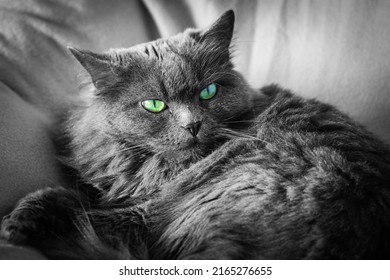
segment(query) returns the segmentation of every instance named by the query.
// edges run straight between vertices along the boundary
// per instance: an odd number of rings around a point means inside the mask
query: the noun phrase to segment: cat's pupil
[[[151,100],[146,100],[142,102],[141,103],[141,104],[146,110],[150,112],[157,113],[162,111],[166,108],[166,104],[163,101],[155,99],[149,99]]]

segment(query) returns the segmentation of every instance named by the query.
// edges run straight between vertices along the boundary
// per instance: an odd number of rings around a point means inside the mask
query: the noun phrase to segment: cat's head
[[[89,107],[84,110],[89,111],[84,118],[90,118],[91,126],[100,122],[100,129],[113,133],[138,145],[143,145],[153,152],[184,153],[202,153],[209,149],[222,135],[221,128],[225,127],[226,123],[246,111],[249,105],[249,94],[251,90],[239,73],[233,70],[230,47],[234,28],[234,11],[228,11],[206,30],[189,29],[175,36],[150,42],[125,49],[114,49],[102,54],[70,48],[70,50],[91,76],[94,87],[94,97]]]

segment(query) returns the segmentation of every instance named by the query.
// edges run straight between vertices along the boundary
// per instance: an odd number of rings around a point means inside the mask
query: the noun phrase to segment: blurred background
[[[17,200],[32,190],[55,185],[66,185],[66,181],[56,161],[55,146],[52,140],[58,126],[58,121],[68,109],[78,102],[78,86],[77,73],[83,70],[67,50],[67,45],[99,52],[112,48],[127,47],[140,43],[175,34],[189,27],[204,27],[215,21],[225,10],[232,9],[236,12],[235,43],[235,64],[253,87],[260,87],[269,83],[278,83],[302,96],[318,99],[333,104],[385,141],[390,144],[390,1],[384,0],[330,0],[326,1],[314,0],[151,0],[0,0],[0,217],[10,211]]]

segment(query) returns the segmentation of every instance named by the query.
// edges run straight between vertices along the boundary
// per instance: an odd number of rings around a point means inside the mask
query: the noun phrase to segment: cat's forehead
[[[136,56],[140,63],[138,67],[143,67],[145,71],[141,71],[143,78],[147,79],[147,82],[154,82],[156,86],[161,86],[165,93],[171,97],[175,97],[179,94],[185,95],[189,91],[199,86],[202,81],[202,77],[194,45],[189,38],[183,38],[183,36],[179,36],[168,39],[162,39],[139,45],[132,47],[130,51]]]
[[[187,30],[187,31],[175,35],[168,38],[164,38],[144,43],[139,44],[134,46],[129,49],[130,51],[138,53],[142,53],[152,59],[156,59],[160,60],[163,59],[162,55],[184,55],[191,51],[196,46],[196,42],[190,34],[194,34],[194,31]]]

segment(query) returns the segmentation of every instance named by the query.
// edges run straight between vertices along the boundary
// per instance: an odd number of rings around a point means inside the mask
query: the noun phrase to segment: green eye
[[[151,100],[146,100],[142,102],[141,103],[144,108],[149,111],[154,113],[158,113],[162,111],[166,108],[166,104],[163,101],[155,99],[149,99]]]
[[[217,85],[213,83],[210,84],[200,92],[200,99],[207,100],[212,98],[216,95],[217,91]]]

